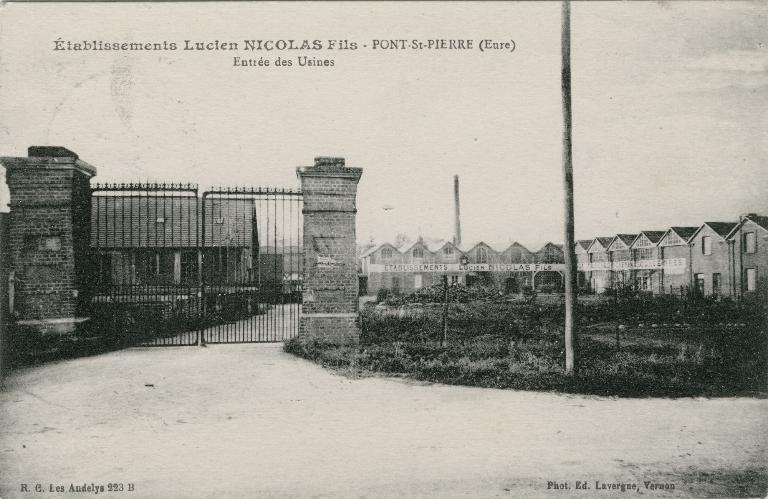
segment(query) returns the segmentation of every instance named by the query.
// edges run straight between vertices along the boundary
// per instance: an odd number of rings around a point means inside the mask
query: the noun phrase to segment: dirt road
[[[624,497],[629,493],[648,497],[757,496],[765,495],[768,440],[768,401],[751,399],[685,400],[627,400],[430,385],[387,379],[346,379],[282,352],[280,345],[218,345],[205,347],[135,349],[18,371],[5,381],[0,397],[0,497],[83,497],[69,486],[122,484],[124,492],[103,495],[117,497],[381,497],[508,497],[535,496]],[[637,485],[638,490],[601,489],[615,482]],[[645,488],[645,481],[675,486],[674,490]],[[586,482],[588,490],[575,490],[576,482]],[[556,483],[569,489],[547,488]],[[39,484],[47,493],[33,492]]]

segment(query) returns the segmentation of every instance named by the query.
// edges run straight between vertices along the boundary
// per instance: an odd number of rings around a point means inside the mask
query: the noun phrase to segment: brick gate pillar
[[[303,194],[303,240],[304,262],[303,302],[300,330],[301,336],[343,343],[358,342],[360,332],[357,319],[358,305],[358,282],[356,260],[356,203],[357,185],[362,173],[362,168],[347,168],[343,158],[317,157],[314,166],[296,168]]]
[[[28,157],[2,157],[0,162],[6,169],[6,181],[10,194],[9,261],[14,283],[13,312],[17,324],[43,332],[70,333],[78,323],[84,321],[88,310],[87,294],[90,233],[90,178],[96,174],[96,168],[78,159],[77,154],[62,147],[33,146],[28,148]]]

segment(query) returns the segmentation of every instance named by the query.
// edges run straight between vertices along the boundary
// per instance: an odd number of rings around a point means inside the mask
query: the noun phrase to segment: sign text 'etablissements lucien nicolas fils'
[[[67,39],[60,37],[52,40],[52,51],[58,53],[76,52],[107,53],[123,51],[156,53],[161,52],[171,52],[186,56],[205,53],[218,53],[227,57],[223,60],[233,67],[248,67],[256,69],[302,67],[333,67],[344,61],[345,53],[366,52],[371,58],[384,54],[411,53],[418,52],[426,54],[438,52],[443,53],[511,54],[517,49],[516,42],[511,38],[416,38],[402,37],[367,39],[350,39],[342,37],[335,39],[314,39],[292,38],[261,39],[256,37],[245,39],[148,39],[144,40],[94,39],[86,37],[79,39]]]
[[[463,265],[456,263],[452,264],[436,263],[407,263],[405,264],[370,264],[367,268],[369,272],[385,272],[430,273],[459,272],[480,272],[484,271],[493,272],[526,272],[555,271],[560,272],[564,271],[564,264],[528,264],[524,263],[518,264],[471,264]]]

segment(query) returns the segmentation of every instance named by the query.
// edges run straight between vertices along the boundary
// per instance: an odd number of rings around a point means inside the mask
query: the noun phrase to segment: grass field
[[[412,304],[398,307],[366,306],[360,316],[362,333],[359,345],[341,345],[298,338],[285,344],[286,351],[353,375],[379,374],[411,377],[418,380],[473,386],[634,397],[657,396],[763,396],[767,393],[768,345],[763,311],[758,302],[744,303],[705,301],[696,303],[662,299],[645,299],[620,302],[593,302],[580,305],[579,345],[579,372],[577,377],[565,376],[562,325],[562,306],[556,302],[486,300],[452,304],[449,313],[448,343],[442,347],[442,307],[438,304]]]

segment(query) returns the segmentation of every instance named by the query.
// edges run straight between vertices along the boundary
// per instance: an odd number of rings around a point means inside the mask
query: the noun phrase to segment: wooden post
[[[564,336],[566,360],[565,372],[569,375],[575,375],[577,371],[576,333],[574,329],[575,320],[576,282],[574,244],[574,209],[573,186],[572,148],[571,78],[570,57],[570,0],[563,0],[562,5],[562,28],[561,49],[562,67],[561,80],[563,123],[563,172],[565,197],[564,204],[565,218],[564,243],[565,283],[565,319]]]
[[[446,347],[447,345],[448,319],[449,290],[448,285],[448,279],[447,275],[443,275],[444,293],[443,325],[443,329],[442,336],[441,346]]]

